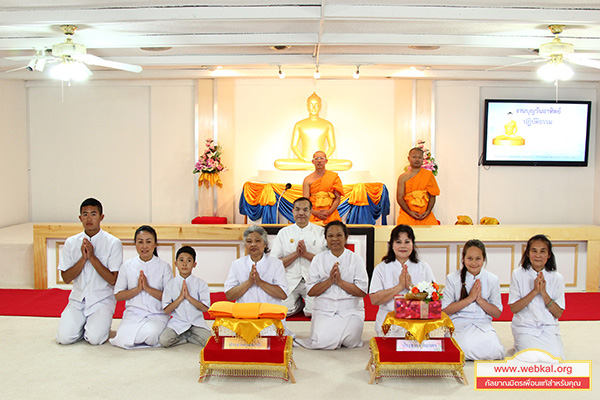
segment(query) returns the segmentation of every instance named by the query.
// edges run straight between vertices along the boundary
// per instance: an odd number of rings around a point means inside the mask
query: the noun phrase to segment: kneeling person
[[[88,198],[81,203],[79,218],[85,231],[70,237],[66,240],[61,253],[58,268],[65,283],[73,283],[73,288],[70,295],[68,304],[61,315],[56,341],[60,344],[71,344],[83,339],[94,345],[100,345],[108,339],[113,314],[115,310],[116,302],[113,290],[123,258],[121,241],[117,238],[102,230],[100,224],[104,217],[102,205],[99,201],[93,198]]]
[[[207,282],[191,274],[197,264],[195,250],[189,246],[184,246],[177,251],[175,264],[178,270],[179,274],[168,283],[163,291],[162,302],[165,314],[171,314],[171,318],[161,335],[159,341],[164,348],[188,342],[204,346],[211,335],[202,313],[207,311],[210,304],[210,294]]]
[[[291,290],[287,298],[282,302],[288,309],[288,316],[295,314],[303,308],[304,314],[308,317],[312,315],[312,307],[313,299],[307,295],[307,290],[305,284],[309,276],[310,264],[314,256],[327,248],[322,227],[309,222],[313,205],[307,197],[300,197],[293,202],[293,213],[295,224],[282,228],[278,233],[271,254],[282,261],[285,268],[288,286]]]

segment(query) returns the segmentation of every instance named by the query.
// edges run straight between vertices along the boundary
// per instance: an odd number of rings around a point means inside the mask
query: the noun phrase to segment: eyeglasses
[[[328,159],[325,157],[314,157],[313,160],[320,161]]]

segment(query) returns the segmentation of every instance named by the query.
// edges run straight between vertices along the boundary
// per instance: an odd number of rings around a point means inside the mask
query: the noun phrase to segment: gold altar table
[[[370,339],[370,347],[371,355],[366,367],[370,374],[369,384],[377,383],[381,377],[423,376],[453,377],[461,381],[466,385],[468,384],[464,370],[464,353],[452,337],[435,338],[441,342],[442,351],[396,351],[397,340],[408,340],[408,339],[384,337],[374,337]],[[442,329],[451,336],[454,329],[452,322],[446,314],[442,312],[442,318],[432,320],[410,319],[397,319],[394,312],[389,312],[382,326],[383,333],[387,333],[391,325],[401,326],[420,344],[427,338],[429,333],[437,329]]]

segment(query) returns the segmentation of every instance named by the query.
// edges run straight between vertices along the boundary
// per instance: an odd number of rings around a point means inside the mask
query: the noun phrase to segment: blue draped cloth
[[[382,184],[382,190],[381,197],[377,205],[367,196],[369,204],[364,206],[352,205],[347,198],[339,204],[338,210],[341,217],[347,214],[346,221],[347,224],[366,224],[375,225],[376,221],[381,217],[382,225],[387,225],[387,217],[390,211],[389,193],[385,185]],[[293,202],[275,192],[276,203],[272,205],[252,205],[247,202],[244,194],[244,190],[242,190],[239,203],[239,210],[240,214],[245,215],[253,221],[261,219],[263,224],[273,224],[277,223],[277,203],[279,203],[279,213],[285,218],[290,221],[295,222],[292,214]]]

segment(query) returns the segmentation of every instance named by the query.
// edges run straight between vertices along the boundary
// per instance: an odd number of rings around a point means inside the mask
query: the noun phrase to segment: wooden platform
[[[468,239],[477,238],[484,242],[488,250],[487,269],[499,276],[502,290],[507,292],[512,271],[518,265],[525,243],[531,236],[541,233],[548,235],[553,242],[559,270],[565,278],[567,292],[598,292],[600,287],[600,226],[592,225],[570,226],[543,225],[535,226],[506,225],[488,226],[453,226],[414,227],[420,258],[430,264],[437,279],[443,281],[446,275],[459,268],[462,246]],[[188,225],[153,225],[158,235],[160,257],[173,264],[175,251],[182,245],[192,245],[198,253],[198,266],[194,271],[206,280],[213,291],[221,291],[232,261],[244,254],[242,235],[247,225]],[[35,288],[61,287],[56,272],[59,251],[66,238],[81,231],[81,224],[37,224],[33,225]],[[372,233],[350,237],[356,241],[359,254],[363,254],[366,261],[377,266],[387,249],[387,242],[393,226],[362,226],[360,230]],[[138,225],[126,224],[104,224],[103,229],[124,240],[124,259],[134,257],[133,235]],[[268,225],[270,236],[274,237],[277,230],[281,225]],[[374,249],[367,258],[361,247],[370,246]]]
[[[421,259],[429,263],[439,281],[459,266],[462,244],[472,238],[478,238],[486,243],[489,258],[486,268],[500,277],[502,291],[507,292],[512,269],[517,266],[525,243],[534,234],[543,233],[549,236],[555,245],[559,270],[565,277],[567,292],[598,292],[600,287],[600,226],[593,225],[571,226],[556,226],[542,225],[536,226],[501,225],[497,226],[448,226],[414,227]],[[0,229],[0,288],[30,288],[43,289],[49,287],[70,288],[61,284],[55,270],[61,245],[66,238],[81,231],[81,225],[77,223],[53,224],[35,224],[27,223]],[[212,291],[222,291],[227,272],[232,261],[243,255],[242,233],[248,225],[153,225],[157,230],[160,244],[159,251],[160,257],[173,264],[174,251],[180,246],[186,244],[194,246],[199,254],[198,272],[209,284]],[[365,227],[373,232],[369,237],[358,238],[363,241],[372,240],[373,248],[371,263],[377,265],[386,251],[388,238],[393,226]],[[137,224],[104,224],[102,228],[122,239],[125,244],[125,259],[135,256],[133,237]],[[280,225],[269,225],[269,232],[275,232]]]

